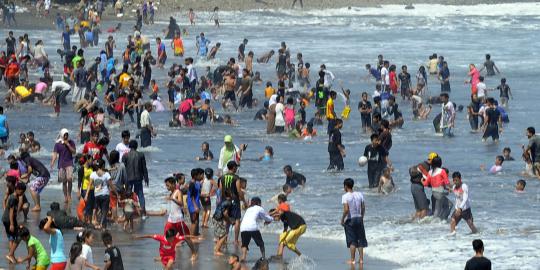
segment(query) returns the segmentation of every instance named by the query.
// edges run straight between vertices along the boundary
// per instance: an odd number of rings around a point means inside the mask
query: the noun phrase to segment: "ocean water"
[[[209,19],[210,13],[198,13],[197,27],[189,27],[184,13],[175,15],[182,28],[186,27],[190,33],[184,40],[188,56],[195,55],[195,35],[203,31],[212,43],[222,42],[222,49],[215,61],[195,60],[199,75],[203,75],[205,66],[215,67],[236,56],[236,51],[243,38],[250,39],[245,52],[252,50],[259,56],[271,49],[277,50],[281,41],[287,42],[293,57],[299,52],[303,53],[304,61],[312,64],[312,84],[316,79],[317,67],[323,63],[336,75],[336,80],[351,90],[353,111],[343,130],[343,140],[347,150],[344,173],[325,173],[328,162],[325,126],[316,127],[321,135],[310,142],[292,140],[283,135],[266,135],[264,122],[251,121],[256,110],[230,114],[238,122],[238,126],[209,125],[187,129],[168,127],[169,113],[153,113],[152,117],[159,134],[150,149],[143,149],[147,157],[151,183],[145,198],[150,209],[165,208],[163,179],[174,172],[189,173],[193,167],[209,167],[217,169],[217,162],[197,162],[194,158],[200,154],[200,145],[204,140],[210,143],[212,152],[218,157],[224,134],[233,134],[235,143],[249,143],[239,174],[248,179],[248,196],[261,196],[264,201],[278,193],[284,181],[282,167],[288,164],[307,177],[307,188],[295,192],[289,197],[293,210],[303,215],[309,225],[305,237],[324,239],[345,239],[340,225],[342,185],[343,178],[352,177],[366,197],[366,231],[369,244],[367,255],[399,263],[402,269],[462,269],[466,260],[473,255],[471,240],[478,238],[484,239],[486,256],[492,260],[495,269],[537,269],[540,261],[540,224],[537,217],[540,204],[539,180],[528,179],[526,194],[514,194],[514,185],[524,167],[521,157],[521,145],[526,144],[525,127],[538,125],[540,94],[537,90],[537,68],[540,64],[538,30],[540,26],[540,3],[462,6],[416,5],[416,10],[404,10],[403,6],[384,6],[380,8],[350,8],[307,11],[293,10],[257,10],[241,12],[221,12],[222,29],[215,29]],[[466,107],[470,88],[465,84],[468,63],[482,64],[485,53],[489,53],[503,74],[485,79],[488,87],[494,88],[502,77],[506,77],[514,95],[508,110],[511,122],[505,127],[499,144],[482,143],[479,134],[471,134],[465,112],[458,113],[454,139],[435,137],[431,121],[439,109],[437,105],[427,121],[413,121],[409,102],[399,102],[406,121],[403,129],[393,131],[393,146],[390,156],[396,170],[393,175],[398,190],[386,197],[368,190],[366,168],[357,167],[357,161],[368,141],[368,136],[361,132],[359,115],[355,108],[363,91],[373,93],[374,81],[366,81],[365,63],[374,64],[379,53],[398,66],[406,64],[413,77],[420,65],[425,64],[432,53],[442,54],[449,63],[452,89],[451,100]],[[449,224],[438,222],[409,223],[409,218],[414,211],[407,168],[424,160],[430,151],[437,151],[442,157],[444,166],[453,171],[459,170],[470,188],[472,209],[479,235],[471,235],[464,221],[459,225],[457,237],[449,237]],[[7,112],[14,142],[17,133],[33,130],[45,149],[38,157],[48,163],[55,136],[62,127],[76,130],[77,115],[64,108],[60,118],[51,118],[52,109],[36,104],[25,104]],[[33,43],[40,38],[44,40],[54,65],[53,72],[58,80],[62,70],[56,49],[60,47],[60,34],[55,31],[28,31],[15,30],[15,37],[27,31]],[[511,147],[516,161],[504,163],[504,173],[490,176],[479,169],[481,165],[491,166],[504,147]],[[276,85],[274,58],[269,64],[255,64],[255,70],[261,72],[264,81],[270,80]],[[155,25],[143,27],[143,34],[153,38],[161,35],[169,20],[164,16]],[[262,155],[265,145],[273,146],[276,158],[270,162],[252,161]],[[127,27],[115,36],[119,46],[114,54],[119,55],[125,46],[129,23],[122,23]],[[111,148],[119,142],[121,127],[110,127],[112,134]],[[165,89],[166,73],[154,70],[161,90]],[[432,76],[429,81],[429,94],[438,95],[440,89]],[[86,55],[91,60],[103,47],[102,43],[99,48],[88,48]],[[167,66],[183,59],[173,57],[167,40],[169,58]],[[279,232],[282,226],[272,225],[262,229],[267,232]],[[255,87],[256,97],[262,99],[263,85]],[[117,22],[104,22],[103,30]],[[340,112],[344,105],[340,99],[336,111]],[[269,210],[273,205],[267,202],[262,205]],[[52,182],[48,189],[60,188]],[[136,126],[128,124],[128,128],[135,132]],[[8,29],[2,28],[0,32],[3,37]],[[315,112],[310,106],[308,118]]]

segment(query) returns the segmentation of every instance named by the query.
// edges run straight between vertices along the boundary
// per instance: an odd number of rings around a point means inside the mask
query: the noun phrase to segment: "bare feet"
[[[10,255],[6,255],[5,257],[8,261],[8,262],[12,264],[16,264],[17,262],[14,256]]]
[[[40,212],[41,210],[40,206],[36,206],[32,208],[31,211],[34,212]]]
[[[225,254],[219,251],[215,250],[214,250],[214,255],[217,256],[222,256]]]
[[[355,263],[355,260],[349,260],[348,259],[347,264],[354,265],[355,265],[356,261]]]

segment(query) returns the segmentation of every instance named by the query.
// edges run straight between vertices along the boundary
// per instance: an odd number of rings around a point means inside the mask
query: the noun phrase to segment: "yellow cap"
[[[430,152],[428,156],[428,160],[431,160],[439,156],[438,155],[438,154],[434,152]]]

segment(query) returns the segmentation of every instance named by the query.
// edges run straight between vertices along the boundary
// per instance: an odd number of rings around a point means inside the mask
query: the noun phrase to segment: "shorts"
[[[164,266],[166,266],[169,262],[170,261],[172,260],[174,263],[175,259],[175,256],[163,256],[162,258],[161,256],[161,261]]]
[[[198,224],[199,220],[199,212],[190,212],[190,218],[191,224],[195,223],[196,221]]]
[[[241,233],[241,240],[242,244],[241,247],[243,248],[247,248],[249,251],[249,245],[251,241],[251,239],[253,239],[258,247],[264,247],[264,242],[261,235],[260,231],[244,231],[242,232]]]
[[[15,219],[14,230],[14,232],[10,232],[9,227],[10,227],[10,223],[8,222],[3,222],[5,229],[6,234],[8,241],[17,241],[18,239],[18,228],[19,228],[17,223]]]
[[[358,248],[364,248],[368,246],[367,240],[366,239],[364,226],[362,218],[353,218],[346,221],[344,225],[345,230],[346,242],[348,249],[352,245]]]
[[[35,265],[30,268],[33,270],[47,270],[49,265]]]
[[[233,204],[231,208],[229,217],[232,224],[232,221],[236,220],[240,220],[241,218],[241,213],[240,202],[234,202],[233,200]]]
[[[66,268],[67,262],[61,262],[57,263],[53,263],[49,266],[51,266],[50,270],[64,270]]]
[[[224,237],[228,234],[227,227],[227,222],[223,220],[221,221],[215,220],[217,219],[212,219],[212,225],[214,228],[214,237],[218,238],[222,238]]]
[[[165,64],[165,63],[167,59],[167,57],[165,56],[163,57],[158,59],[158,62],[161,64]]]
[[[427,197],[424,190],[424,187],[420,184],[415,183],[411,183],[411,191],[416,211],[426,210],[429,209],[429,205]]]
[[[200,203],[204,211],[210,211],[211,209],[211,201],[210,197],[200,197]]]
[[[227,100],[236,101],[236,97],[234,91],[230,90],[229,91],[225,91],[224,93],[224,97],[222,98],[226,101]]]
[[[38,194],[40,194],[43,190],[47,184],[49,180],[49,177],[37,177],[37,178],[33,180],[30,184],[30,190]]]
[[[124,216],[125,220],[130,220],[134,218],[134,212],[130,211],[131,212],[124,212]]]
[[[185,236],[190,235],[190,231],[188,226],[187,225],[184,221],[179,221],[181,222],[174,223],[168,222],[165,224],[164,231],[164,236],[169,229],[173,229],[181,236]]]
[[[61,168],[59,169],[58,174],[58,182],[63,183],[67,182],[71,182],[73,178],[73,166],[67,166],[69,167]]]
[[[8,140],[9,137],[7,136],[3,136],[5,137],[0,137],[0,140],[2,144],[6,144]]]
[[[457,226],[458,222],[459,223],[461,219],[463,219],[467,221],[471,220],[472,222],[473,218],[472,213],[470,208],[469,208],[465,210],[462,210],[461,215],[457,215],[455,211],[454,212],[452,215],[452,217],[455,221]]]
[[[361,121],[363,129],[365,127],[371,127],[371,114],[365,113],[367,114],[361,114]]]
[[[486,129],[483,136],[483,139],[486,139],[490,137],[494,140],[498,140],[499,138],[499,134],[498,125],[487,125]]]
[[[283,244],[292,250],[296,250],[296,244],[301,235],[305,233],[307,227],[305,224],[300,226],[296,229],[287,231],[280,234],[279,239],[279,243]]]

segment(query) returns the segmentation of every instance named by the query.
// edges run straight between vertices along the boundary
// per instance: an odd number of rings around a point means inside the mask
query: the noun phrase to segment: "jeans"
[[[139,203],[141,207],[143,215],[146,215],[145,205],[145,201],[143,187],[143,181],[141,180],[131,180],[133,181],[128,181],[128,190],[133,192],[136,193],[139,200]]]
[[[95,207],[96,209],[101,211],[101,215],[100,222],[102,228],[106,228],[107,220],[107,215],[109,210],[110,196],[108,195],[100,195],[95,197],[95,201],[96,201]]]

